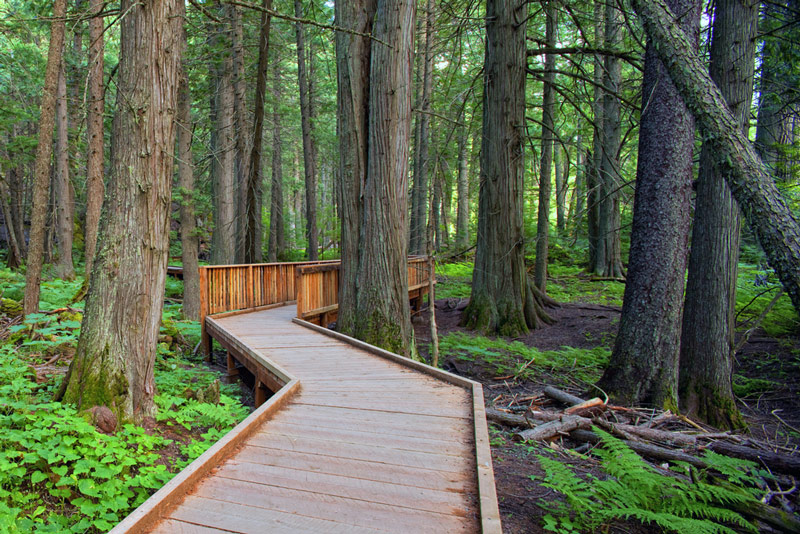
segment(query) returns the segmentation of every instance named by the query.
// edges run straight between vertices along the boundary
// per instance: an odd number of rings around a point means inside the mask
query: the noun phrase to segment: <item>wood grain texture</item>
[[[150,532],[405,532],[500,532],[481,385],[432,368],[421,369],[414,362],[351,344],[348,338],[320,335],[320,330],[291,322],[297,310],[292,305],[247,313],[206,318],[206,331],[230,351],[232,358],[277,382],[298,377],[293,398],[240,441],[235,453],[215,464],[210,476],[193,479],[192,487],[156,507],[163,521]],[[129,530],[120,529],[113,532],[146,532],[127,519]]]

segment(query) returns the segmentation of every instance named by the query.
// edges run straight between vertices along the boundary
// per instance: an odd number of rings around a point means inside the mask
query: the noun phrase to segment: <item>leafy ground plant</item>
[[[564,502],[549,505],[552,512],[544,517],[544,530],[562,533],[588,533],[601,531],[614,521],[632,519],[645,524],[658,526],[665,532],[704,534],[737,534],[742,531],[759,532],[754,526],[728,506],[744,507],[758,502],[753,493],[739,487],[724,487],[705,482],[696,472],[690,479],[670,473],[662,473],[648,464],[619,440],[595,427],[595,432],[602,437],[602,446],[594,449],[593,454],[599,457],[604,475],[601,479],[588,474],[586,478],[578,477],[567,465],[542,455],[538,458],[545,472],[543,485],[564,496]],[[731,482],[745,486],[755,479],[751,472],[754,464],[726,458],[722,461],[715,456],[709,462]],[[678,466],[685,473],[688,466]]]
[[[28,315],[24,320],[0,314],[0,321],[8,325],[0,342],[0,532],[12,534],[38,532],[106,532],[187,464],[197,457],[248,414],[249,410],[237,400],[238,392],[234,386],[218,385],[218,374],[188,359],[199,336],[199,324],[181,320],[177,305],[168,305],[165,311],[155,371],[156,375],[158,418],[146,428],[125,424],[113,434],[100,433],[89,421],[89,417],[70,406],[51,401],[59,373],[41,374],[42,368],[64,371],[80,331],[81,305],[68,303],[80,285],[56,281],[43,285],[41,313]],[[13,294],[19,279],[0,269],[0,279],[9,281],[4,294]],[[197,400],[195,391],[210,389],[219,393],[213,402]],[[69,309],[56,313],[45,313],[63,307]]]
[[[445,356],[452,356],[460,360],[473,362],[482,365],[494,376],[512,376],[519,379],[537,381],[544,374],[551,375],[555,373],[591,383],[598,379],[610,356],[610,351],[603,347],[584,349],[565,347],[556,351],[541,351],[517,341],[508,341],[501,338],[493,339],[464,332],[451,332],[440,339],[440,353]]]

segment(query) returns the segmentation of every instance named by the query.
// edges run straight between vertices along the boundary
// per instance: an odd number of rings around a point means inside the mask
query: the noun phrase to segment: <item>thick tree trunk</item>
[[[266,12],[262,10],[260,22],[259,45],[259,54],[256,83],[253,142],[250,154],[244,195],[245,199],[243,212],[244,224],[243,236],[244,242],[243,259],[244,263],[260,263],[262,259],[262,209],[263,181],[261,167],[261,157],[263,140],[264,106],[266,91],[266,85],[269,63],[269,44],[271,17]],[[262,0],[262,8],[271,9],[271,0]]]
[[[44,85],[42,93],[41,113],[39,121],[38,142],[36,153],[29,249],[27,259],[27,267],[23,310],[26,315],[38,311],[42,268],[45,240],[46,223],[49,210],[51,158],[53,149],[52,144],[58,81],[64,43],[66,0],[55,0],[53,7],[53,17]]]
[[[740,219],[739,210],[723,177],[714,172],[712,156],[706,146],[701,155],[683,323],[679,372],[679,399],[681,410],[718,428],[737,428],[744,424],[736,406],[732,391],[732,367],[735,326],[735,301],[739,247]],[[710,73],[747,136],[753,85],[755,43],[758,3],[739,0],[717,0],[714,13]]]
[[[317,169],[316,152],[311,114],[311,97],[306,66],[305,31],[303,24],[296,22],[297,55],[298,59],[298,80],[300,95],[300,99],[305,183],[307,256],[309,260],[314,261],[318,259],[317,196]],[[295,15],[298,19],[303,17],[302,5],[300,0],[295,0],[294,5]]]
[[[54,180],[53,184],[56,202],[55,207],[55,228],[58,245],[58,258],[56,269],[58,277],[67,280],[72,280],[75,276],[72,254],[74,214],[74,191],[70,182],[69,145],[69,124],[67,102],[66,73],[62,59],[57,90],[56,115],[56,135]]]
[[[183,283],[184,289],[182,307],[184,317],[191,320],[200,320],[200,295],[198,265],[199,245],[199,237],[197,233],[194,197],[195,184],[192,148],[193,126],[191,116],[191,95],[188,83],[185,59],[181,67],[176,114],[178,177],[178,185],[180,193],[180,230],[182,250]],[[182,43],[186,46],[185,27],[182,32]]]
[[[536,256],[534,270],[534,284],[542,293],[546,290],[550,219],[550,199],[552,191],[552,177],[554,134],[555,97],[554,91],[556,60],[556,54],[545,54],[545,61],[543,83],[542,118],[542,130],[537,222]],[[554,2],[548,1],[545,8],[546,14],[546,46],[554,49],[556,42],[557,10]]]
[[[355,334],[359,339],[397,353],[412,357],[416,353],[408,299],[406,223],[408,210],[408,167],[411,115],[411,102],[413,35],[416,2],[412,0],[378,0],[372,32],[373,38],[391,45],[387,46],[375,41],[371,46],[366,180],[363,186],[363,205],[361,218]]]
[[[130,0],[123,0],[120,8],[126,15],[121,21],[121,48],[117,86],[118,96],[113,129],[110,189],[99,239],[99,248],[86,305],[86,311],[76,353],[65,381],[65,400],[85,410],[97,405],[106,405],[122,420],[140,421],[155,412],[153,371],[160,323],[169,246],[170,203],[174,153],[174,113],[176,108],[182,46],[183,1],[161,0],[135,4]]]
[[[468,164],[469,152],[465,114],[462,111],[459,128],[458,137],[458,167],[457,190],[457,210],[456,233],[456,246],[459,252],[465,250],[469,245],[469,195]]]
[[[538,326],[545,315],[536,299],[524,265],[523,206],[523,183],[524,161],[523,134],[525,99],[526,57],[524,4],[514,0],[490,0],[487,5],[486,23],[487,34],[484,76],[484,99],[477,246],[470,303],[462,315],[462,324],[485,332],[514,337]]]
[[[690,43],[677,24],[674,16],[663,0],[631,0],[631,4],[642,19],[648,34],[656,46],[657,52],[687,106],[693,113],[714,158],[715,167],[729,185],[733,195],[766,253],[770,266],[774,269],[791,299],[796,310],[800,311],[800,226],[770,175],[729,110],[721,93],[707,73],[699,57],[692,51]]]
[[[274,262],[285,253],[285,240],[284,217],[282,160],[281,125],[281,114],[280,110],[281,96],[281,75],[279,58],[277,53],[272,65],[273,120],[273,134],[271,172],[270,221],[268,251],[268,261]]]
[[[643,105],[639,137],[638,162],[629,265],[620,324],[609,366],[598,385],[611,396],[629,405],[645,404],[674,409],[677,404],[678,363],[684,283],[690,221],[690,203],[694,138],[694,119],[684,104],[655,52],[653,42],[647,43],[642,94]],[[695,0],[670,0],[674,10],[683,14],[681,24],[696,46],[698,36],[701,4]]]
[[[223,21],[218,28],[223,54],[216,67],[217,73],[214,99],[215,133],[215,143],[212,164],[212,182],[214,194],[214,230],[212,236],[211,264],[231,264],[235,262],[236,240],[236,221],[237,195],[234,151],[235,147],[233,65],[231,50],[231,38],[229,25]]]
[[[363,35],[371,33],[377,4],[377,0],[337,0],[335,4],[337,25],[356,31],[359,35],[336,31],[336,51],[338,84],[337,99],[337,129],[339,140],[339,203],[341,226],[341,266],[339,288],[339,301],[338,330],[347,334],[354,334],[358,317],[356,308],[358,284],[357,279],[359,260],[359,236],[362,211],[362,193],[367,171],[367,143],[370,77],[371,40]],[[405,241],[405,228],[401,232]]]
[[[427,0],[426,7],[426,15],[424,23],[424,48],[421,53],[422,57],[422,92],[419,107],[418,119],[419,124],[418,135],[416,141],[418,152],[415,157],[414,180],[412,194],[412,205],[411,236],[410,253],[419,255],[426,254],[428,248],[426,234],[429,198],[428,186],[430,167],[430,120],[432,85],[433,57],[432,53],[433,31],[433,0]]]
[[[103,126],[104,104],[104,78],[103,74],[104,58],[103,17],[99,16],[104,4],[103,0],[90,0],[90,10],[93,16],[89,21],[90,44],[89,49],[89,102],[87,114],[87,179],[85,231],[85,280],[89,280],[94,260],[100,217],[105,189],[104,182],[104,130]]]

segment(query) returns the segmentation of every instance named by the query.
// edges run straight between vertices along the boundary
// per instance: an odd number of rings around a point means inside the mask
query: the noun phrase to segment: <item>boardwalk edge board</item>
[[[186,495],[212,470],[234,454],[241,443],[245,440],[259,427],[283,407],[300,389],[300,381],[293,377],[281,389],[204,453],[185,468],[112,529],[108,534],[133,534],[146,532],[167,516],[168,512],[177,506]]]
[[[308,322],[298,318],[293,318],[294,323],[367,351],[377,356],[382,357],[460,387],[466,388],[471,391],[473,403],[473,422],[475,437],[477,477],[482,531],[485,534],[501,534],[502,530],[493,469],[482,385],[477,382],[393,353],[338,332]]]

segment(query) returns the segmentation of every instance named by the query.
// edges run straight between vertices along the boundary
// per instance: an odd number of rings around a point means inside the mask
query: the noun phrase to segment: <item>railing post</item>
[[[302,294],[301,289],[302,272],[302,267],[299,266],[295,268],[295,295],[297,310],[297,317],[301,319],[303,318]]]
[[[246,281],[247,295],[247,308],[254,308],[254,284],[253,269],[253,265],[249,265],[248,268]]]
[[[200,310],[201,340],[202,350],[207,359],[210,358],[211,350],[211,337],[206,333],[205,319],[208,314],[209,306],[209,289],[207,267],[201,266],[199,269],[199,282],[200,304]]]

